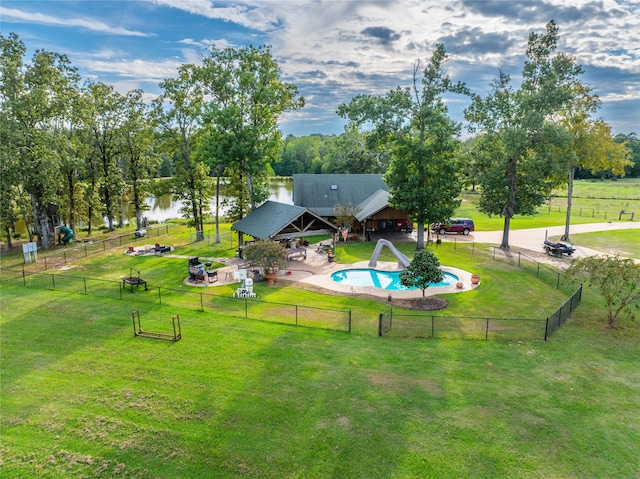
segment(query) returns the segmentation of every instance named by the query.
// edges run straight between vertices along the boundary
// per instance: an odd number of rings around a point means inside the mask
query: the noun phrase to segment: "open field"
[[[353,333],[293,327],[273,322],[237,318],[224,308],[206,307],[203,312],[181,282],[187,272],[184,258],[129,257],[119,248],[72,261],[62,273],[116,281],[131,268],[143,271],[151,289],[116,298],[21,286],[21,282],[2,283],[0,329],[2,365],[0,473],[3,477],[254,478],[440,478],[444,477],[505,478],[637,478],[640,473],[640,370],[637,366],[638,321],[625,319],[617,331],[603,327],[605,314],[597,294],[586,289],[581,306],[550,341],[519,341],[427,340],[376,336],[376,318],[386,302],[305,291],[279,280],[273,289],[257,283],[258,296],[271,301],[315,305],[353,311]],[[443,242],[435,251],[442,264],[453,264],[482,274],[481,288],[462,294],[448,295],[447,314],[524,317],[547,314],[562,302],[568,288],[556,289],[553,275],[537,279],[532,273]],[[143,329],[170,332],[172,315],[180,314],[183,339],[175,343],[134,337],[130,311],[140,308]],[[370,257],[373,244],[355,242],[337,247],[337,260],[346,263]],[[188,230],[175,226],[161,241],[189,251]],[[159,285],[185,290],[169,304],[152,301]],[[212,256],[217,250],[204,246],[197,249],[200,256]],[[408,243],[397,245],[409,256],[416,245]],[[218,290],[230,295],[232,285]],[[380,261],[392,260],[385,251]]]
[[[591,318],[597,303],[587,299],[572,319],[547,342],[405,340],[291,327],[259,321],[242,321],[219,314],[180,310],[183,339],[176,343],[133,337],[129,303],[64,293],[4,286],[2,297],[2,477],[120,477],[313,478],[344,477],[609,478],[636,478],[640,470],[640,417],[640,372],[637,367],[637,330],[608,331]],[[175,308],[145,306],[142,325],[153,330],[168,330]]]
[[[628,214],[622,216],[622,220],[630,220],[630,213],[635,212],[635,221],[640,220],[640,179],[636,178],[616,180],[576,180],[574,188],[571,224],[618,221],[622,209]],[[566,220],[567,190],[555,190],[547,205],[540,207],[537,216],[517,216],[512,219],[511,225],[513,229],[521,229],[564,225]],[[497,216],[490,217],[478,211],[474,203],[479,195],[467,192],[462,196],[463,203],[455,215],[465,217],[470,217],[474,219],[476,230],[481,231],[501,230],[503,226],[503,219]]]
[[[0,476],[4,477],[187,478],[443,478],[636,478],[640,476],[640,370],[637,363],[640,322],[625,316],[618,330],[607,329],[602,302],[594,291],[585,290],[581,306],[547,343],[539,339],[489,341],[377,337],[377,315],[390,305],[383,301],[346,296],[328,296],[280,281],[272,289],[259,282],[255,287],[260,299],[352,311],[353,333],[286,326],[266,308],[262,321],[240,318],[216,301],[201,307],[201,295],[181,283],[187,273],[185,258],[126,256],[127,241],[117,248],[80,244],[79,256],[62,247],[50,252],[47,273],[28,277],[30,281],[43,280],[26,288],[3,272],[0,296],[1,390]],[[467,250],[476,246],[445,243],[431,246],[442,263],[480,273],[484,283],[474,291],[446,296],[450,306],[440,314],[492,317],[544,317],[560,305],[571,289],[567,284],[556,290],[556,273],[544,269],[542,276]],[[142,239],[141,244],[158,242],[175,246],[175,255],[232,258],[236,246],[228,224],[222,225],[222,243],[190,243],[192,230],[175,222],[162,236]],[[45,288],[56,273],[116,283],[131,270],[142,272],[151,290],[110,296],[103,291],[81,294],[59,277],[55,292]],[[575,235],[574,241],[589,248],[639,257],[637,230]],[[180,315],[183,339],[177,343],[134,337],[130,311],[140,309],[143,329],[170,332],[172,315]],[[336,259],[345,264],[369,258],[374,244],[356,242],[337,246]],[[514,218],[514,228],[564,224],[564,213],[542,212],[533,218]],[[480,215],[471,202],[464,202],[459,216],[472,216],[479,230],[502,229],[502,219]],[[20,266],[21,253],[2,255],[2,266]],[[155,298],[162,287],[182,291],[162,296],[162,305]],[[207,289],[229,297],[234,285]],[[416,245],[404,242],[398,248],[410,257]],[[603,221],[581,216],[573,222]],[[385,250],[379,261],[394,260]]]

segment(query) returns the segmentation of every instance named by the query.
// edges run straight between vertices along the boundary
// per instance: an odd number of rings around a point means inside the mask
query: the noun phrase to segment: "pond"
[[[144,212],[149,221],[165,222],[168,218],[181,218],[180,209],[185,203],[182,201],[174,201],[171,194],[168,194],[157,197],[148,198],[146,202],[150,209]],[[293,204],[293,182],[289,179],[273,178],[270,182],[270,193],[269,200],[287,204]],[[126,204],[124,208],[124,216],[126,221],[135,221],[134,211],[132,205]],[[227,196],[220,196],[219,200],[220,204],[220,216],[224,216],[226,210],[222,205]],[[215,196],[210,202],[210,207],[212,214],[215,214]]]
[[[148,198],[145,202],[150,208],[142,214],[150,221],[155,222],[163,222],[172,218],[181,218],[180,208],[184,205],[184,201],[175,201],[170,193],[161,196]],[[276,201],[287,204],[293,204],[293,183],[290,178],[272,178],[270,181],[270,193],[269,200]],[[135,223],[134,207],[126,201],[123,201],[122,207],[124,220],[125,224]],[[26,229],[22,220],[19,220],[16,224],[16,231],[21,234],[26,234]],[[225,196],[220,196],[220,216],[223,217],[226,211],[222,205]],[[210,202],[211,213],[215,215],[215,196]],[[78,221],[78,227],[87,226],[84,222]],[[103,224],[108,225],[106,217]]]

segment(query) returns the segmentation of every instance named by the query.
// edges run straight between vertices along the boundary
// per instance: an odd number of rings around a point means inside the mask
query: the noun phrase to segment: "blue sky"
[[[0,30],[4,36],[15,31],[29,48],[29,59],[37,48],[67,54],[84,79],[110,83],[123,93],[140,87],[150,99],[159,93],[159,82],[174,75],[182,63],[198,63],[208,46],[229,47],[270,44],[285,81],[295,84],[307,102],[303,110],[286,113],[280,124],[284,134],[341,134],[344,123],[334,111],[357,94],[382,94],[397,86],[409,86],[415,60],[428,61],[435,43],[443,43],[452,57],[446,67],[453,80],[465,82],[474,93],[485,94],[500,68],[510,74],[517,87],[528,35],[532,31],[542,33],[547,22],[552,19],[560,26],[560,49],[574,55],[585,70],[583,78],[601,98],[603,104],[597,115],[609,123],[615,133],[640,133],[640,3],[636,0],[530,0],[421,0],[355,1],[343,0],[266,1],[158,0],[137,1],[99,0],[53,1],[3,0],[0,6]],[[457,98],[448,103],[452,118],[461,122],[469,99]]]

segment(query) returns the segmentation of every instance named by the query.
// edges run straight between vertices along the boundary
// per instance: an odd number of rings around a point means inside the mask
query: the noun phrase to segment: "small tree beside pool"
[[[426,290],[431,283],[437,283],[443,280],[443,274],[440,268],[440,263],[437,257],[428,249],[417,250],[407,269],[400,273],[400,281],[403,286],[421,288],[424,300]]]

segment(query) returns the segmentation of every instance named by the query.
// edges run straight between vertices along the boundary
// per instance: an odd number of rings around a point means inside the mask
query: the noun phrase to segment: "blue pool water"
[[[336,272],[331,275],[332,280],[338,283],[351,286],[371,286],[382,289],[396,291],[418,289],[416,288],[407,288],[402,285],[399,278],[400,271],[382,271],[366,268],[354,269],[343,270]],[[431,283],[430,286],[446,286],[454,284],[459,281],[458,277],[451,273],[443,272],[443,281],[436,283]]]

